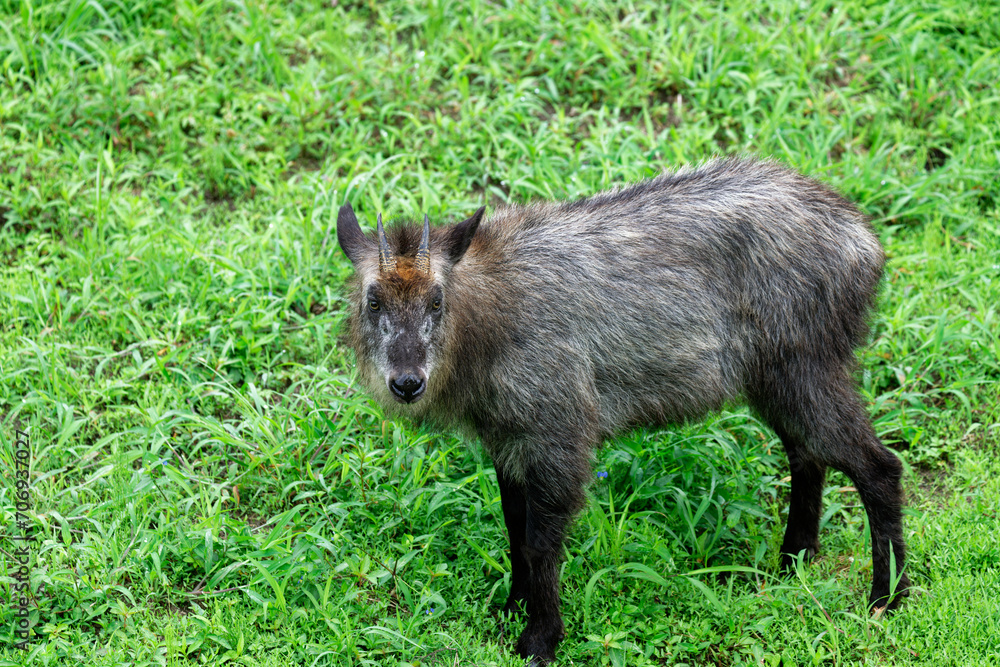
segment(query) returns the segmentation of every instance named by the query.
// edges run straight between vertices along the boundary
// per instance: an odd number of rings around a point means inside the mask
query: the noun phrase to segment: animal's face
[[[416,241],[417,229],[406,228],[396,229],[391,243],[378,219],[377,240],[362,234],[351,205],[346,203],[338,214],[338,237],[341,246],[356,268],[360,285],[353,306],[353,341],[359,363],[368,373],[369,384],[374,384],[372,374],[377,375],[384,383],[388,397],[399,403],[412,404],[423,398],[433,372],[447,344],[444,324],[447,317],[447,277],[468,248],[483,213],[483,208],[467,220],[444,230],[436,230],[433,244],[426,216],[418,245]]]
[[[420,400],[426,388],[428,379],[434,367],[442,335],[441,325],[445,308],[443,287],[428,276],[410,275],[414,271],[401,268],[387,277],[374,280],[363,286],[363,299],[359,306],[359,325],[364,339],[370,342],[369,358],[385,381],[387,388],[394,399],[403,403],[412,403]]]

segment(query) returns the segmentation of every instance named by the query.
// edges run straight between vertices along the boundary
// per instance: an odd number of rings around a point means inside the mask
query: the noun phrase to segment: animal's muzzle
[[[391,379],[388,383],[389,388],[395,397],[400,401],[406,403],[410,403],[414,402],[420,398],[426,389],[426,383],[425,379],[411,373],[404,373],[397,377]]]

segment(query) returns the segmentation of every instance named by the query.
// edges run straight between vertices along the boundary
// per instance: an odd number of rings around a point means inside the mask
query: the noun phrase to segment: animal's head
[[[484,213],[485,207],[481,208],[467,220],[446,228],[431,230],[426,215],[422,230],[415,227],[396,227],[387,236],[379,214],[375,239],[361,232],[353,207],[348,203],[339,209],[337,229],[340,246],[355,267],[358,288],[353,304],[353,341],[362,369],[381,378],[389,395],[398,402],[406,404],[417,402],[423,396],[439,358],[449,306],[447,283],[452,269],[466,253]],[[374,378],[368,377],[369,383],[375,385]]]

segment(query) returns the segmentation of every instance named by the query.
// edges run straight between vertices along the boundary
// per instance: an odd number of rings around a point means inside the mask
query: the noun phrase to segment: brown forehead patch
[[[397,265],[395,271],[379,274],[377,283],[390,294],[402,299],[409,298],[427,292],[433,284],[431,276],[416,270],[414,264],[416,260],[412,257],[396,257]]]

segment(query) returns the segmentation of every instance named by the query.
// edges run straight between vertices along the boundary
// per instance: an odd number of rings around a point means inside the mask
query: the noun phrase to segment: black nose
[[[421,396],[426,387],[426,381],[410,373],[405,373],[396,378],[392,379],[389,384],[391,391],[402,401],[408,403],[415,401]]]

